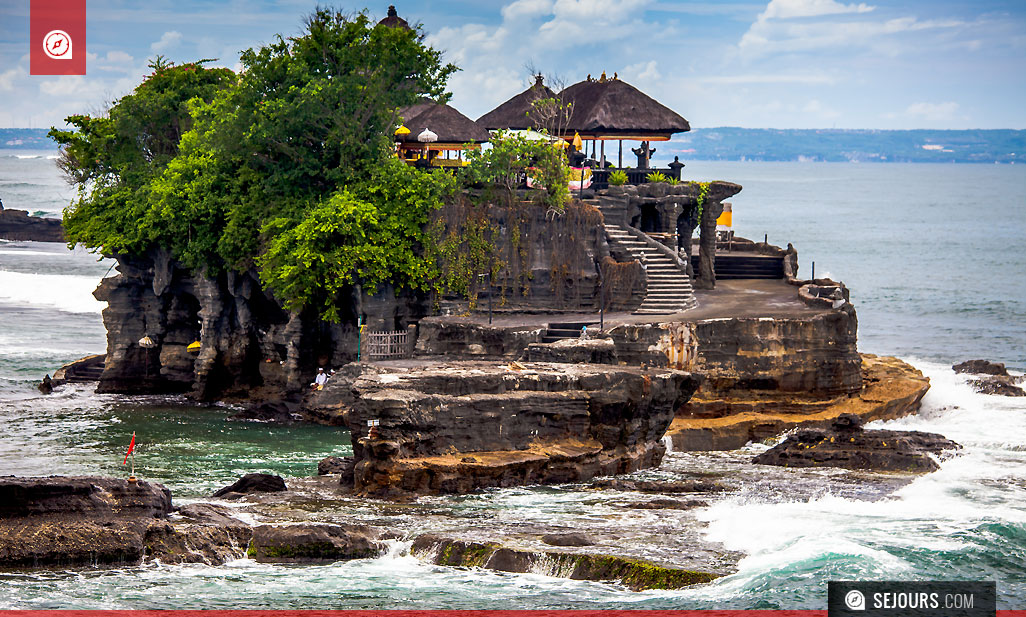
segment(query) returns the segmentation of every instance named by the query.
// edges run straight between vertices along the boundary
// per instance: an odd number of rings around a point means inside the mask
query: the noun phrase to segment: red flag
[[[128,456],[133,452],[135,444],[135,440],[136,436],[134,431],[132,437],[132,438],[128,449],[126,453],[125,458],[123,464],[127,464]]]

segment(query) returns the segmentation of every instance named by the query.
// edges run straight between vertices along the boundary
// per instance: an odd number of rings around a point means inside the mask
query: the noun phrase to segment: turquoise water
[[[644,496],[572,486],[500,490],[462,497],[432,497],[393,507],[333,494],[309,480],[322,456],[349,452],[348,435],[331,427],[225,422],[234,410],[221,406],[194,406],[179,398],[99,395],[75,386],[43,398],[33,383],[68,359],[105,350],[100,304],[89,295],[111,263],[55,244],[0,243],[0,475],[118,474],[131,431],[140,434],[136,460],[141,475],[167,483],[178,502],[199,499],[250,470],[279,473],[309,501],[276,513],[286,519],[360,520],[410,536],[429,531],[536,547],[538,533],[583,529],[602,539],[598,547],[671,563],[737,563],[733,573],[709,585],[681,591],[631,593],[610,584],[429,566],[408,555],[402,539],[383,558],[317,566],[268,565],[241,560],[219,567],[195,565],[0,574],[1,608],[824,608],[827,580],[869,578],[957,578],[998,580],[1001,608],[1026,608],[1026,404],[1023,400],[975,394],[949,364],[976,356],[1026,369],[1026,313],[1021,305],[1026,261],[1026,170],[1019,166],[814,164],[690,162],[684,173],[694,179],[728,179],[746,187],[733,201],[737,234],[797,246],[804,275],[816,261],[816,272],[848,283],[860,317],[860,347],[865,351],[899,355],[924,370],[933,381],[922,414],[887,426],[939,432],[965,445],[963,455],[944,462],[938,472],[918,478],[828,470],[766,469],[747,462],[763,445],[725,453],[672,453],[661,468],[644,475],[668,479],[701,472],[725,479],[731,489],[696,511],[627,510],[616,504]],[[27,160],[0,151],[0,195],[6,206],[57,215],[68,192],[45,155]]]

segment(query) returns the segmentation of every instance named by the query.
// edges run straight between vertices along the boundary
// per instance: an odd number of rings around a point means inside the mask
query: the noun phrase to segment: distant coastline
[[[661,162],[678,155],[681,160],[760,161],[797,162],[878,162],[1015,164],[1026,162],[1026,130],[998,129],[944,130],[808,129],[759,129],[732,127],[694,128],[688,133],[678,134],[668,143],[652,144],[658,150],[654,160]],[[56,146],[47,136],[47,129],[0,128],[0,149],[33,150],[56,150]]]

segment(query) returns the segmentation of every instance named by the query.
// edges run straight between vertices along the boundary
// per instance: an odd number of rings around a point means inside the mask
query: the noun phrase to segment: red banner
[[[86,0],[30,0],[30,75],[86,75]]]

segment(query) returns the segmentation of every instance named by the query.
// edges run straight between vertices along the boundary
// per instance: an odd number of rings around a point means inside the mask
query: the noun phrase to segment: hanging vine
[[[445,202],[442,207],[433,212],[428,229],[428,236],[431,240],[424,248],[426,257],[437,265],[440,275],[434,291],[440,294],[446,293],[459,295],[469,299],[472,309],[476,307],[478,295],[482,287],[481,276],[487,274],[492,281],[503,267],[503,261],[498,257],[495,242],[499,235],[499,228],[488,216],[487,207],[475,205],[465,195],[460,194]]]
[[[550,285],[557,305],[566,307],[568,292],[574,292],[574,305],[579,308],[583,303],[581,284],[586,271],[593,271],[594,263],[587,250],[587,236],[602,224],[602,215],[597,208],[575,200],[567,205],[563,212],[555,214],[548,226],[550,251]]]
[[[632,294],[642,275],[642,270],[640,262],[636,260],[625,262],[617,262],[607,255],[601,263],[601,274],[603,283],[601,303],[605,310],[627,306],[630,302]]]

